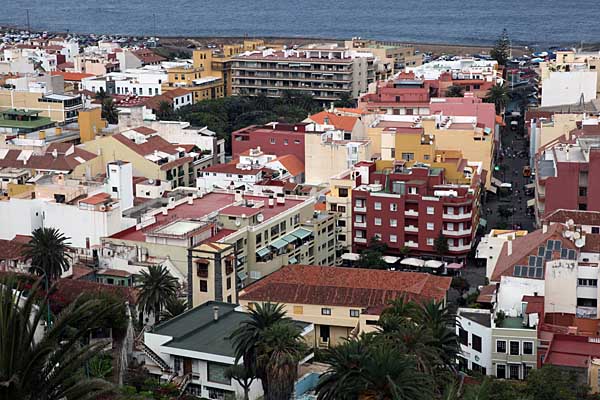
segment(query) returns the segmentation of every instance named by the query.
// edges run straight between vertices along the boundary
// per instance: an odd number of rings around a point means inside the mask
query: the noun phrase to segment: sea
[[[331,38],[337,39],[357,37],[424,43],[467,44],[490,44],[506,28],[513,43],[535,46],[600,42],[600,0],[323,0],[26,0],[0,0],[0,26],[27,26],[27,12],[31,29],[64,32],[113,34],[145,36],[257,36]]]

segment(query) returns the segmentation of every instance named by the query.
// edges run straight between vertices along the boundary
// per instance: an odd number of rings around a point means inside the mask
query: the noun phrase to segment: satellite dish
[[[577,240],[581,238],[581,234],[578,232],[573,232],[573,239]]]
[[[235,220],[235,225],[239,227],[240,226],[241,226],[242,221],[240,220],[242,219],[238,218]]]
[[[585,240],[582,238],[575,240],[575,246],[578,248],[580,248],[584,246],[585,244]]]
[[[260,223],[262,223],[264,220],[264,215],[261,213],[259,213],[256,217],[257,221]]]
[[[573,234],[573,232],[571,231],[565,231],[564,233],[564,237],[568,238],[572,238]]]
[[[574,224],[574,220],[572,219],[568,219],[566,223],[568,225],[566,226],[572,227]]]

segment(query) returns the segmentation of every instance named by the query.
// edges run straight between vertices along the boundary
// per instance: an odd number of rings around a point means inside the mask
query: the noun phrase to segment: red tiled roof
[[[405,272],[326,266],[302,265],[288,265],[243,289],[239,296],[240,300],[255,301],[271,301],[285,303],[359,307],[364,309],[381,307],[386,305],[388,301],[403,296],[416,300],[431,299],[440,300],[444,299],[451,283],[451,278],[413,272]]]
[[[581,225],[600,226],[600,212],[596,211],[583,211],[575,210],[557,209],[544,218],[544,222],[565,223],[570,219],[572,219],[576,225]]]
[[[121,286],[102,284],[84,280],[60,279],[55,284],[56,292],[57,290],[59,296],[68,304],[72,303],[81,293],[99,293],[106,292],[113,293],[133,304],[137,304],[137,290],[135,289]]]
[[[321,125],[333,125],[337,129],[345,131],[350,132],[352,131],[357,120],[357,117],[349,116],[341,116],[331,112],[326,111],[322,111],[318,113],[310,116],[309,115],[309,119]],[[326,118],[328,120],[326,124],[325,122]]]
[[[52,71],[51,74],[53,76],[63,76],[64,81],[80,81],[85,78],[92,77],[96,76],[93,74],[74,72]]]
[[[103,275],[107,275],[126,278],[131,276],[134,275],[130,272],[122,270],[114,269],[106,268],[108,269],[103,269],[98,271],[97,274]]]
[[[141,134],[145,135],[149,135],[157,133],[157,131],[151,128],[149,128],[144,126],[140,126],[138,127],[130,129],[133,130]]]
[[[166,91],[162,94],[165,96],[171,99],[175,98],[176,97],[181,97],[192,93],[190,91],[183,88],[174,88],[176,89]]]
[[[496,285],[494,284],[489,284],[491,285],[483,286],[480,290],[477,300],[478,303],[491,303],[493,300],[493,296],[496,290]]]
[[[548,349],[543,363],[558,366],[582,368],[587,368],[591,359],[600,357],[600,343],[591,341],[587,337],[570,335],[555,334]]]
[[[4,157],[0,159],[0,168],[6,167],[23,168],[57,171],[71,171],[82,163],[80,160],[88,161],[97,157],[97,155],[68,143],[52,143],[43,155],[33,154],[28,158],[26,163],[18,157],[22,154],[20,150],[9,150]],[[56,158],[52,155],[54,150],[58,153]]]
[[[189,162],[193,162],[193,157],[183,157],[178,159],[177,159],[162,165],[160,167],[161,170],[168,170],[174,168],[176,168]]]
[[[157,54],[150,50],[146,49],[141,49],[136,51],[132,52],[143,64],[147,64],[158,63],[166,60],[167,59]]]
[[[305,166],[299,158],[292,154],[288,154],[277,158],[275,161],[279,161],[289,173],[293,176],[297,176],[303,173],[305,169]]]
[[[0,260],[20,260],[24,259],[23,253],[25,250],[25,244],[20,242],[13,239],[14,240],[0,240]]]
[[[178,152],[175,146],[159,136],[152,136],[148,137],[146,143],[137,144],[122,134],[119,133],[111,136],[140,155],[145,156],[151,154],[155,151],[160,151],[164,152],[168,154],[177,154]]]
[[[91,205],[95,205],[103,203],[110,199],[111,197],[109,194],[105,193],[98,193],[94,195],[93,195],[82,200],[79,202],[82,203]]]
[[[206,172],[210,172],[230,174],[249,175],[256,175],[263,171],[267,170],[266,168],[254,169],[255,168],[249,169],[243,169],[237,168],[237,164],[233,163],[228,163],[226,164],[221,164],[213,165],[201,171]]]
[[[533,314],[537,313],[538,314],[543,315],[544,305],[544,296],[532,296],[524,295],[521,301],[527,303],[525,314]]]
[[[496,282],[499,281],[501,276],[512,276],[515,265],[528,265],[528,256],[533,255],[537,256],[538,247],[544,245],[549,240],[560,240],[562,243],[562,248],[567,248],[571,250],[576,250],[575,246],[570,240],[563,237],[562,233],[564,229],[563,225],[559,224],[555,224],[549,226],[545,234],[542,229],[535,231],[511,241],[512,245],[512,254],[508,256],[508,242],[505,242],[492,275],[491,280]],[[543,264],[545,270],[546,260]],[[555,251],[552,258],[555,259],[554,255]]]
[[[81,279],[83,277],[92,274],[94,271],[94,269],[83,265],[81,264],[74,264],[72,268],[72,270],[73,274],[68,278],[75,280]]]

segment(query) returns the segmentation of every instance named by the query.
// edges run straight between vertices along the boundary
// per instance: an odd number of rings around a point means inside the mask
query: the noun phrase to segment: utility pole
[[[153,14],[153,33],[155,40],[157,36],[156,27],[156,14]]]
[[[27,28],[28,32],[31,32],[30,22],[29,9],[26,9],[26,16]]]

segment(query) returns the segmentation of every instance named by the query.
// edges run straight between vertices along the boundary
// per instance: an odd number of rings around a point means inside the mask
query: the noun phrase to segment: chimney
[[[163,207],[162,210],[162,215],[166,216],[167,214],[168,216],[168,209],[165,207]]]
[[[285,195],[279,195],[281,196],[277,196],[277,205],[281,205],[281,206],[285,205]]]
[[[512,242],[510,239],[507,243],[507,254],[508,256],[512,255]]]
[[[53,158],[57,159],[56,158],[58,157],[58,153],[57,149],[53,149],[52,154]]]
[[[213,319],[214,321],[218,321],[219,317],[219,306],[213,306]]]
[[[235,192],[234,199],[235,202],[238,202],[243,200],[243,195],[241,191],[240,190],[236,190]]]
[[[193,198],[192,196],[188,196],[187,200],[187,204],[189,205],[193,205]]]
[[[273,197],[271,195],[268,199],[268,206],[269,208],[273,208],[275,203],[275,201]]]
[[[543,234],[547,233],[548,229],[548,225],[547,224],[543,224],[542,228],[542,232]]]

